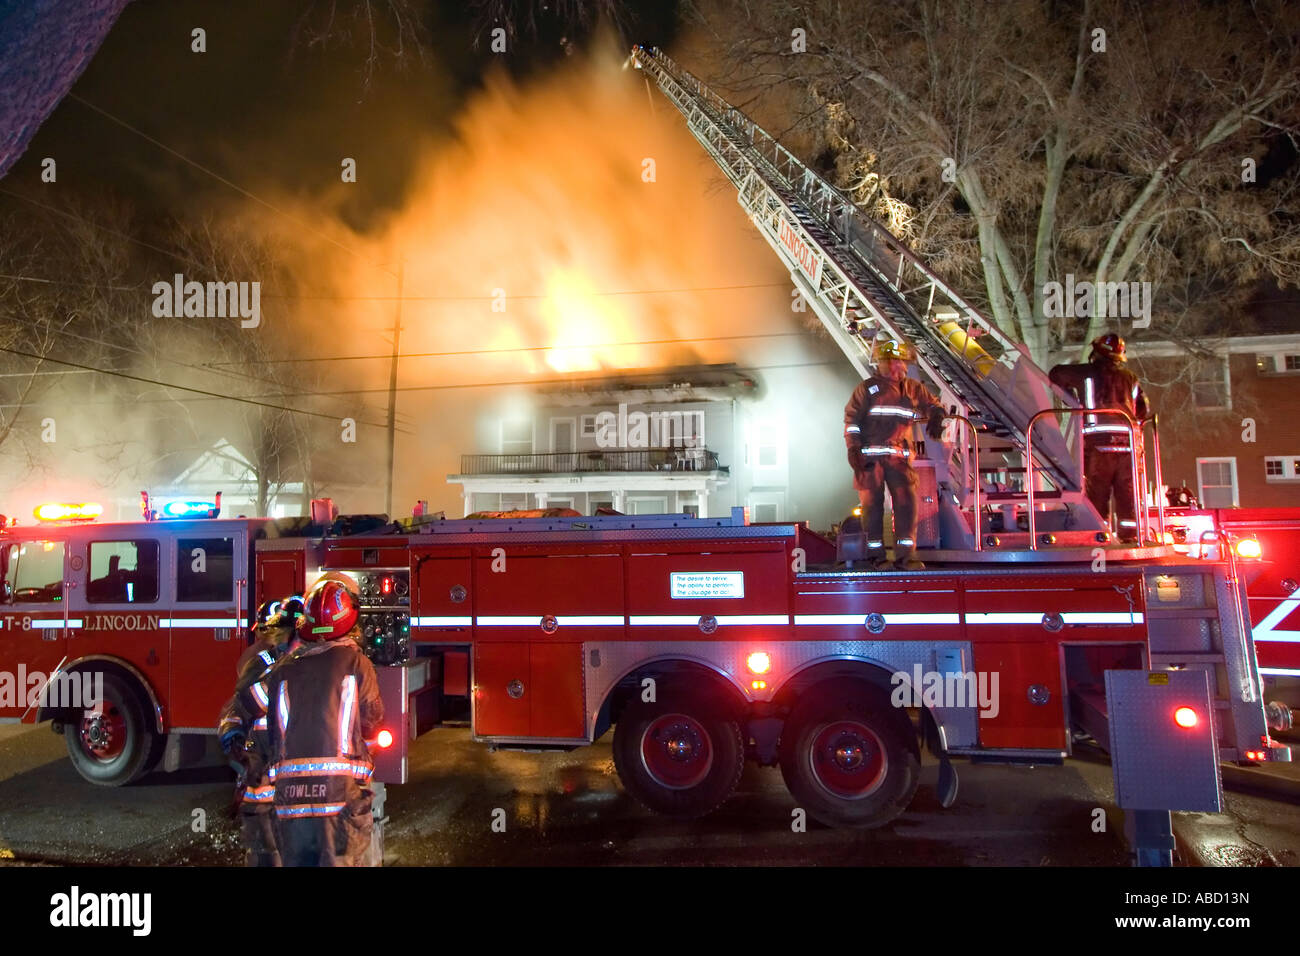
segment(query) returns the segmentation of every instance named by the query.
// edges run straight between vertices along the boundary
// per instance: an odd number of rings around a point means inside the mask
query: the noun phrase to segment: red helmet
[[[1118,361],[1126,361],[1124,338],[1115,333],[1108,333],[1099,337],[1092,342],[1092,352],[1094,356],[1099,354],[1108,356]]]
[[[306,641],[333,640],[346,636],[356,624],[359,616],[358,602],[354,593],[340,582],[333,580],[324,580],[317,583],[305,598],[306,610],[299,624],[299,634]]]

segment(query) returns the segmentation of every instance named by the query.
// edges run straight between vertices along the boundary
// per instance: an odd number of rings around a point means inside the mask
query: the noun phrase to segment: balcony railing
[[[715,472],[728,473],[728,468],[719,465],[718,454],[707,449],[679,448],[653,448],[649,449],[605,449],[560,453],[479,455],[462,455],[460,473],[467,475],[586,473],[611,472]]]

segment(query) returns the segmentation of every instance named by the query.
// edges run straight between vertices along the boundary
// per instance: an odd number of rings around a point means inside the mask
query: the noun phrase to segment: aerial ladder
[[[790,271],[790,276],[825,328],[859,374],[869,377],[873,342],[884,337],[906,343],[960,428],[948,454],[937,460],[939,548],[956,556],[994,545],[1060,555],[1059,548],[1108,542],[1107,522],[1084,496],[1079,414],[1067,411],[1065,424],[1044,409],[1077,404],[1054,386],[1024,347],[975,309],[892,233],[797,158],[758,125],[657,49],[639,46],[632,50],[632,63],[647,74],[686,119],[689,128],[737,190],[740,206]],[[983,477],[997,473],[1024,475],[1019,488],[996,487]],[[1145,454],[1134,455],[1135,487],[1145,489]],[[1023,525],[992,518],[996,509],[1009,518],[1020,507]],[[1152,537],[1144,507],[1137,508],[1145,541]],[[1142,448],[1142,427],[1133,426],[1134,448]]]

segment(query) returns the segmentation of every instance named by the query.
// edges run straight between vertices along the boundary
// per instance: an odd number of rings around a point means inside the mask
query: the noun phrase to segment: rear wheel
[[[744,749],[739,723],[719,710],[715,702],[698,690],[647,703],[638,698],[629,704],[616,725],[613,746],[615,765],[624,788],[651,811],[680,818],[693,818],[707,814],[723,803],[738,784],[744,764]]]
[[[147,723],[147,712],[138,695],[126,681],[112,674],[105,674],[103,680],[103,699],[99,714],[81,710],[65,725],[64,736],[70,759],[78,773],[89,782],[102,786],[122,786],[142,776],[149,768],[150,761],[159,751],[161,739]]]
[[[780,745],[780,766],[789,791],[811,816],[828,826],[870,828],[885,825],[905,811],[917,788],[920,764],[911,740],[911,724],[904,712],[892,706],[886,696],[859,682],[847,681],[816,687],[805,693],[786,722]]]

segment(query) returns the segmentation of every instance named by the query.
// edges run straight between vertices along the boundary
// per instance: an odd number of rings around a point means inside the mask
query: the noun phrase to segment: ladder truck
[[[1081,416],[1075,402],[1053,386],[1025,349],[971,306],[893,234],[798,159],[762,128],[657,49],[637,46],[630,57],[686,119],[689,129],[737,190],[738,200],[850,363],[865,378],[873,340],[883,336],[911,345],[920,367],[960,426],[957,440],[922,473],[922,501],[934,504],[916,544],[931,548],[925,558],[960,576],[1015,564],[1028,588],[1037,572],[1115,565],[1141,569],[1147,595],[1141,673],[1124,672],[1113,661],[1081,683],[1072,680],[1069,653],[1065,654],[1067,719],[1073,732],[1089,733],[1113,755],[1119,805],[1136,810],[1138,829],[1165,831],[1168,810],[1205,806],[1192,791],[1159,795],[1132,776],[1137,753],[1155,743],[1134,719],[1163,695],[1150,689],[1182,682],[1209,687],[1221,760],[1289,760],[1289,751],[1269,739],[1243,578],[1232,547],[1218,549],[1219,563],[1203,567],[1191,594],[1180,588],[1187,567],[1171,559],[1162,500],[1153,513],[1145,506],[1146,466],[1144,426],[1123,414],[1131,440],[1139,545],[1116,545],[1105,520],[1083,495]],[[985,478],[1000,473],[1024,475],[1022,488],[991,487]],[[1155,484],[1161,486],[1157,422],[1150,421]],[[1273,728],[1289,728],[1290,719],[1269,708]],[[1144,853],[1163,840],[1145,840]]]

